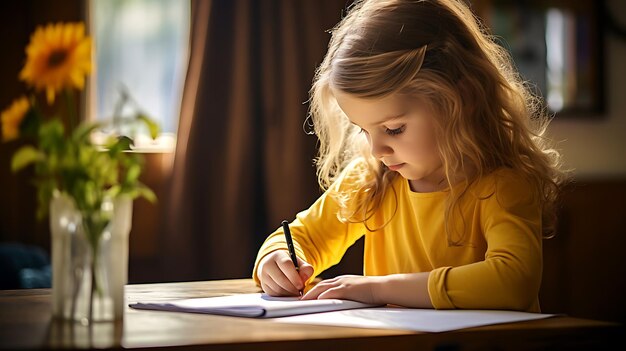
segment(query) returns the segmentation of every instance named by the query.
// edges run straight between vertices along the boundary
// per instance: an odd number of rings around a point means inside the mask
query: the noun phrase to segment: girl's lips
[[[387,166],[390,170],[395,171],[396,171],[405,165],[403,164],[405,163],[400,163],[402,164],[391,165]]]

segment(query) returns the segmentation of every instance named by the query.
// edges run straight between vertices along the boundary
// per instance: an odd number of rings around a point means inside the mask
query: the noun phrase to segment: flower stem
[[[69,89],[64,89],[64,93],[66,105],[66,108],[69,119],[69,128],[70,134],[76,127],[78,123],[77,118],[76,107],[74,101],[74,96],[71,90]]]
[[[98,285],[97,275],[99,250],[99,242],[102,232],[99,226],[95,225],[93,217],[95,215],[91,213],[82,215],[86,217],[85,226],[85,232],[91,251],[91,260],[90,264],[91,270],[91,280],[89,298],[89,308],[88,315],[89,323],[93,323],[93,315],[96,293],[100,289]]]
[[[90,324],[93,323],[93,312],[95,300],[95,294],[97,281],[96,280],[96,266],[97,268],[96,259],[96,255],[95,248],[92,253],[93,257],[92,256],[91,267],[91,282],[90,297],[89,308],[88,319]]]

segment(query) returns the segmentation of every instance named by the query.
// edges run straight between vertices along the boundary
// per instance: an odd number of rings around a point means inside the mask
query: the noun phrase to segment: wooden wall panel
[[[626,180],[582,182],[572,186],[565,191],[559,217],[558,233],[555,238],[544,241],[544,274],[541,295],[542,308],[544,312],[565,313],[579,317],[626,322],[626,301],[624,297],[626,286]]]

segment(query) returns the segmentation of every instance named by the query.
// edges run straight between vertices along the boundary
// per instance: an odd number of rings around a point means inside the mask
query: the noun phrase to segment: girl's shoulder
[[[502,206],[506,208],[535,204],[539,198],[539,190],[537,185],[525,174],[518,170],[503,167],[497,169],[477,180],[472,188],[472,192],[474,192],[481,198],[487,199],[492,198],[496,200]]]

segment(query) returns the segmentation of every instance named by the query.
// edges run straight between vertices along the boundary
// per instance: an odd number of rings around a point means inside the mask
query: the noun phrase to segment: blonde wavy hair
[[[459,0],[367,0],[354,2],[343,20],[333,29],[327,54],[316,72],[311,92],[309,116],[314,130],[319,139],[319,154],[316,160],[318,181],[323,189],[327,190],[352,161],[363,157],[366,171],[351,175],[360,183],[355,192],[335,191],[332,195],[341,203],[340,220],[365,223],[368,230],[374,230],[366,222],[376,211],[388,191],[396,192],[391,185],[397,175],[372,156],[365,138],[340,109],[332,92],[332,88],[362,98],[380,98],[396,93],[412,95],[427,103],[436,116],[437,131],[440,135],[438,146],[450,192],[446,206],[445,221],[449,242],[459,244],[462,240],[452,240],[448,228],[449,219],[460,199],[477,179],[499,168],[511,168],[522,174],[534,184],[542,198],[544,235],[548,237],[555,221],[554,205],[565,177],[561,170],[560,155],[544,135],[550,119],[540,98],[536,96],[515,70],[509,55],[480,24],[468,7]],[[452,179],[460,174],[466,177],[462,186],[452,187]]]

